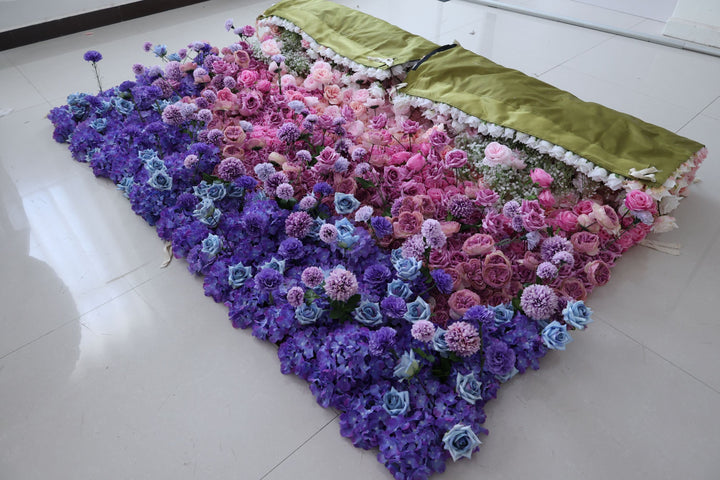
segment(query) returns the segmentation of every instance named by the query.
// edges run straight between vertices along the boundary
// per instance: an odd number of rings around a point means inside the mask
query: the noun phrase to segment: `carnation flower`
[[[433,340],[435,333],[436,328],[434,324],[427,320],[419,320],[414,323],[411,329],[411,333],[413,337],[417,340],[422,342],[427,343]]]
[[[325,290],[328,296],[332,300],[345,302],[358,292],[358,283],[354,274],[347,270],[340,268],[335,268],[329,275],[325,283]]]
[[[240,159],[233,157],[228,157],[221,161],[217,168],[218,177],[225,181],[230,182],[239,177],[245,175],[246,171],[245,166]]]
[[[451,198],[448,203],[448,210],[454,217],[459,218],[466,218],[470,216],[475,211],[475,207],[470,199],[466,196],[461,194],[457,194]]]
[[[355,213],[355,222],[365,222],[369,221],[373,213],[373,207],[365,205],[358,209]]]
[[[407,305],[404,299],[398,296],[391,295],[382,300],[381,305],[382,309],[388,317],[395,319],[402,319],[407,311]]]
[[[282,183],[278,185],[275,191],[275,195],[279,198],[283,200],[288,200],[293,198],[294,193],[294,189],[292,185],[288,183]]]
[[[324,279],[324,275],[322,271],[319,267],[312,266],[305,268],[301,275],[301,280],[307,287],[311,288],[315,288],[321,285]]]
[[[320,227],[319,234],[319,239],[325,243],[332,244],[337,240],[338,234],[337,228],[332,224],[325,223]]]
[[[317,205],[317,199],[313,196],[311,195],[307,195],[301,199],[298,205],[301,211],[302,210],[309,210],[313,208]]]
[[[547,320],[557,310],[558,300],[557,296],[552,288],[544,285],[530,285],[523,290],[521,297],[521,307],[527,316],[535,320]]]
[[[304,301],[304,290],[300,287],[295,286],[289,289],[286,297],[289,304],[293,307],[297,307],[301,305]]]
[[[544,280],[548,280],[556,277],[558,273],[558,268],[552,263],[546,261],[541,263],[538,267],[536,273],[538,277]]]
[[[541,244],[540,251],[542,259],[546,261],[550,261],[556,253],[563,251],[573,253],[573,246],[570,241],[562,237],[556,236],[545,238],[545,240]]]
[[[453,278],[447,273],[442,269],[436,269],[429,272],[438,290],[443,294],[448,295],[452,293],[453,285]]]
[[[270,163],[261,163],[254,166],[254,171],[256,174],[258,179],[264,182],[273,174],[275,173],[275,167]]]
[[[277,131],[277,135],[280,140],[288,144],[292,144],[296,142],[300,137],[300,131],[297,126],[293,123],[284,123]]]
[[[371,218],[371,225],[375,233],[378,238],[383,238],[392,235],[393,229],[392,223],[385,217],[380,216],[376,216]]]
[[[86,52],[85,51],[84,57],[83,55],[84,60],[90,62],[95,63],[99,62],[103,58],[100,52],[94,50],[90,50]]]
[[[314,220],[310,215],[303,211],[298,211],[290,214],[287,218],[285,224],[285,231],[288,236],[299,238],[303,238],[309,234],[314,224]]]
[[[462,357],[468,357],[474,354],[480,349],[481,341],[478,331],[474,326],[464,321],[460,321],[452,324],[448,327],[445,336],[445,340],[450,350]]]

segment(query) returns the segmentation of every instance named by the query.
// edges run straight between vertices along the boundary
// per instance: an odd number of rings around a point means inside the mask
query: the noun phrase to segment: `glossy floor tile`
[[[109,182],[94,178],[90,169],[72,159],[65,146],[51,141],[51,125],[44,117],[51,106],[62,104],[68,93],[97,88],[90,68],[81,55],[90,48],[102,51],[101,73],[105,87],[126,80],[132,64],[154,62],[141,48],[143,42],[164,43],[173,49],[201,39],[223,46],[234,39],[222,28],[226,18],[248,24],[273,1],[212,1],[0,53],[0,112],[0,145],[0,303],[0,479],[169,479],[330,480],[391,479],[372,451],[358,450],[339,434],[337,413],[317,406],[304,381],[280,373],[275,348],[231,327],[226,308],[203,296],[201,279],[188,274],[185,262],[176,260],[163,269],[164,245]],[[409,0],[344,0],[337,2],[367,12],[441,44],[457,41],[494,61],[542,78],[587,100],[603,103],[707,144],[711,152],[690,195],[675,212],[680,229],[657,237],[659,241],[683,244],[678,257],[637,246],[617,263],[611,283],[593,293],[589,302],[596,322],[578,335],[565,353],[553,352],[544,359],[541,369],[513,379],[487,407],[489,435],[471,461],[451,462],[442,477],[448,480],[546,478],[561,479],[716,480],[720,471],[720,421],[715,413],[720,407],[720,321],[713,302],[720,284],[720,193],[716,187],[720,179],[720,59],[478,6],[463,1]],[[547,0],[507,0],[511,3],[658,34],[663,22],[598,6],[599,1]]]

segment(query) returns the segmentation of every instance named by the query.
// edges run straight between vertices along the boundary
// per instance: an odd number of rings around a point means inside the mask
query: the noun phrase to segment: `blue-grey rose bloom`
[[[360,323],[369,327],[380,325],[382,322],[382,315],[380,311],[380,307],[378,303],[367,301],[369,300],[363,300],[353,312],[353,318]]]
[[[353,235],[355,231],[355,227],[350,221],[344,218],[334,223],[338,233],[337,240],[337,244],[342,248],[349,248],[359,240],[359,236]]]
[[[105,118],[98,118],[90,122],[90,127],[97,131],[97,132],[102,133],[105,129],[107,126],[107,119]]]
[[[495,324],[500,325],[511,321],[515,314],[514,310],[512,306],[508,304],[503,304],[493,307],[489,307],[494,311],[495,315]]]
[[[393,265],[399,278],[407,281],[411,281],[417,278],[420,274],[420,270],[423,264],[414,258],[403,258],[393,263]]]
[[[172,177],[163,170],[155,170],[147,183],[152,187],[159,190],[172,190]]]
[[[565,350],[565,346],[573,340],[571,336],[567,333],[567,329],[566,325],[561,324],[557,321],[553,321],[544,328],[541,333],[541,337],[544,343],[548,348],[558,350]]]
[[[390,391],[384,394],[383,399],[383,407],[387,413],[393,416],[406,414],[409,406],[409,392],[407,391],[398,392],[393,386]]]
[[[407,304],[407,311],[404,315],[405,320],[414,323],[420,320],[429,320],[431,315],[431,311],[430,307],[421,297],[417,297],[414,301]]]
[[[131,101],[124,99],[118,98],[114,98],[114,106],[117,111],[123,115],[129,115],[134,109],[134,105]]]
[[[297,307],[295,311],[295,317],[301,325],[307,325],[314,324],[321,316],[324,310],[319,307],[313,302],[309,305],[304,303]]]
[[[336,212],[340,215],[344,215],[349,214],[353,212],[360,206],[360,202],[352,194],[348,194],[337,192],[334,199],[334,204]]]
[[[593,321],[591,318],[592,310],[585,305],[583,301],[569,301],[562,312],[565,321],[580,330],[584,329],[587,324]]]
[[[466,375],[461,375],[458,371],[456,379],[456,392],[461,398],[469,403],[474,405],[476,401],[482,399],[481,392],[482,388],[482,384],[475,376],[472,372]]]
[[[403,353],[394,369],[393,374],[394,376],[403,380],[412,378],[420,369],[419,363],[415,357],[414,351],[410,350]]]
[[[405,300],[407,300],[412,297],[413,293],[409,285],[401,280],[395,279],[388,284],[387,291],[388,295],[395,296],[399,297]]]
[[[156,151],[152,149],[146,149],[142,150],[138,150],[138,157],[144,162],[145,162],[153,158],[159,158],[158,155],[157,151]]]
[[[285,260],[279,260],[273,257],[258,268],[262,269],[265,268],[269,268],[275,270],[281,274],[285,273],[285,264],[286,264]]]
[[[212,200],[205,198],[198,204],[192,215],[202,223],[210,227],[214,227],[218,224],[221,214],[221,210],[215,206]]]
[[[146,169],[151,172],[155,172],[156,171],[161,170],[166,172],[167,168],[163,160],[158,157],[152,157],[143,161]]]
[[[481,444],[476,434],[472,431],[471,427],[460,424],[456,424],[452,429],[445,433],[442,440],[444,444],[444,448],[450,452],[454,462],[460,458],[465,457],[470,458],[473,450]]]
[[[515,367],[513,367],[507,374],[503,375],[496,375],[495,377],[502,383],[504,383],[508,381],[517,374],[519,373],[519,370]]]
[[[220,237],[211,233],[202,241],[202,252],[212,257],[216,256],[220,251],[222,244]]]
[[[206,193],[207,198],[209,198],[214,201],[218,201],[225,197],[226,193],[226,189],[223,183],[218,182],[214,182],[214,183],[208,186]]]
[[[445,339],[446,330],[439,327],[435,330],[435,334],[432,341],[432,345],[434,350],[440,353],[445,353],[449,352],[449,348]]]
[[[233,288],[238,288],[244,285],[245,281],[252,277],[252,267],[248,266],[244,266],[242,262],[235,265],[229,266],[228,271],[228,279],[229,285]]]

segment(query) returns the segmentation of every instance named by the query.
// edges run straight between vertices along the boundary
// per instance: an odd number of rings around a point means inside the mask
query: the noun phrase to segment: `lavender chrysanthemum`
[[[217,168],[218,177],[225,181],[230,182],[239,177],[245,175],[246,171],[245,166],[240,159],[233,157],[228,157],[221,161]]]
[[[307,195],[301,199],[298,205],[299,209],[305,211],[309,210],[313,208],[317,205],[317,200],[314,196],[310,195]]]
[[[340,268],[336,268],[331,272],[326,280],[324,287],[328,297],[332,300],[345,302],[358,292],[358,283],[355,275],[350,271]]]
[[[297,126],[293,123],[288,122],[280,126],[277,131],[277,135],[280,140],[287,144],[292,144],[296,142],[300,137],[300,131]]]
[[[319,233],[319,237],[321,241],[328,244],[332,244],[337,240],[338,234],[337,228],[333,224],[325,223],[320,228]]]
[[[290,214],[287,218],[285,224],[285,231],[288,236],[299,238],[303,238],[309,234],[314,224],[314,220],[310,215],[303,211],[298,211]]]
[[[275,194],[279,199],[286,200],[293,198],[294,193],[294,189],[292,185],[288,183],[282,183],[278,185],[275,191]]]
[[[503,206],[502,210],[502,214],[506,217],[512,219],[520,214],[520,204],[514,200],[510,200]]]
[[[417,234],[407,238],[401,247],[402,255],[405,258],[414,258],[419,260],[423,257],[425,250],[425,244],[422,235]]]
[[[449,199],[448,206],[448,210],[454,217],[459,218],[466,218],[470,216],[474,211],[475,207],[470,199],[466,195],[458,194]]]
[[[554,291],[551,287],[543,285],[530,285],[523,290],[521,297],[521,306],[525,314],[529,317],[535,320],[546,320],[556,311],[558,303],[558,298]]]
[[[356,162],[363,162],[366,158],[368,153],[366,149],[362,147],[358,147],[353,150],[353,151],[351,155],[352,160]],[[369,168],[369,164],[365,163],[365,166],[366,164]]]
[[[468,357],[474,354],[480,349],[481,341],[478,331],[474,326],[464,321],[460,321],[452,324],[448,327],[445,336],[445,340],[450,350],[462,357]]]
[[[444,247],[447,242],[447,238],[441,227],[439,221],[432,219],[427,219],[422,223],[421,232],[431,249],[434,250]]]
[[[322,271],[319,267],[312,266],[305,268],[301,275],[301,280],[307,287],[311,288],[315,288],[319,286],[323,283],[324,279],[324,275]]]
[[[296,152],[295,157],[295,161],[300,162],[304,164],[306,164],[312,160],[312,156],[310,152],[306,150],[300,150]]]
[[[536,273],[538,277],[544,280],[548,280],[556,277],[558,273],[558,268],[553,263],[547,262],[543,262],[538,265]]]
[[[383,238],[392,234],[393,232],[393,228],[392,224],[388,218],[380,216],[376,216],[371,218],[371,225],[375,233],[378,238]]]
[[[296,308],[302,304],[304,300],[304,290],[300,287],[296,286],[289,289],[286,297],[288,302],[291,306]]]
[[[429,342],[433,340],[436,328],[434,324],[427,320],[419,320],[414,323],[411,329],[411,334],[413,338],[417,340],[425,343]]]
[[[560,251],[553,255],[551,261],[555,265],[561,265],[566,264],[572,267],[574,263],[574,257],[571,252],[564,251]]]
[[[259,163],[254,167],[254,171],[260,181],[266,181],[271,175],[275,173],[275,167],[270,163]]]
[[[355,213],[355,222],[365,222],[369,221],[374,211],[372,207],[367,205],[364,205],[358,209]]]
[[[544,239],[540,248],[541,258],[546,261],[551,261],[554,255],[562,251],[572,253],[573,251],[572,243],[568,240],[562,237],[555,236]]]

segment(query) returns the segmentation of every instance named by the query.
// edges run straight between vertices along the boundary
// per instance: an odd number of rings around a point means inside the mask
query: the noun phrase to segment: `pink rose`
[[[426,164],[425,159],[422,154],[418,153],[413,155],[407,160],[406,165],[408,169],[414,172],[418,172],[423,169]]]
[[[271,90],[272,86],[271,82],[268,80],[263,79],[258,81],[255,87],[259,92],[263,93],[267,93]]]
[[[430,265],[433,269],[441,268],[445,268],[449,266],[450,262],[450,256],[449,252],[446,247],[439,249],[435,249],[431,250],[429,256],[428,261]]]
[[[522,223],[525,229],[529,231],[536,231],[541,229],[546,226],[545,218],[543,214],[533,210],[527,214],[522,216]]]
[[[337,160],[341,156],[331,147],[325,147],[320,153],[317,157],[318,162],[325,165],[333,165]]]
[[[460,230],[461,224],[455,221],[440,221],[441,227],[442,232],[448,237],[452,236]]]
[[[223,88],[217,92],[217,99],[224,102],[232,102],[237,98],[235,94],[229,89],[227,88]]]
[[[530,171],[530,176],[533,182],[538,184],[542,189],[546,189],[550,187],[550,186],[553,181],[553,177],[541,168],[536,168]]]
[[[439,188],[428,188],[426,193],[433,201],[437,203],[441,203],[443,198],[443,190]]]
[[[413,154],[410,152],[405,151],[401,151],[393,154],[386,164],[399,166],[404,165]]]
[[[510,261],[502,252],[497,250],[487,255],[483,263],[483,278],[486,284],[495,288],[501,288],[510,282],[512,275],[512,270]]]
[[[592,233],[591,232],[580,232],[574,233],[570,238],[573,248],[576,252],[586,254],[590,256],[595,256],[599,253],[600,240],[598,236]]]
[[[277,55],[281,53],[279,48],[275,40],[271,38],[271,39],[266,40],[261,43],[261,50],[264,55],[270,57],[274,55]]]
[[[487,145],[484,151],[485,156],[483,160],[483,164],[490,166],[507,165],[511,163],[514,156],[513,152],[506,146],[492,141],[489,145]]]
[[[452,267],[445,267],[444,269],[447,274],[450,275],[453,280],[453,291],[458,291],[463,289],[470,285],[466,284],[466,280],[462,271],[456,268]]]
[[[395,238],[406,238],[418,233],[419,233],[424,219],[422,215],[418,212],[403,212],[399,214],[397,221],[393,222],[393,234]]]
[[[567,232],[571,232],[577,229],[578,219],[577,215],[570,211],[564,210],[557,213],[553,219],[556,226],[563,230]]]
[[[472,258],[469,260],[459,265],[459,267],[462,271],[466,280],[470,285],[470,287],[476,290],[482,290],[485,286],[483,278],[483,262],[477,258]]]
[[[463,166],[467,163],[467,154],[462,150],[457,149],[453,149],[446,154],[444,160],[445,168],[454,169],[459,168]]]
[[[440,149],[450,143],[450,139],[447,134],[443,131],[438,129],[433,129],[429,136],[429,141],[432,146],[436,148]]]
[[[538,196],[538,200],[541,206],[547,209],[551,208],[555,205],[556,201],[553,195],[550,190],[543,190]]]
[[[500,235],[505,234],[509,225],[509,220],[503,215],[496,212],[492,210],[488,210],[485,216],[482,221],[482,225],[484,230],[491,234]]]
[[[456,320],[462,318],[467,311],[472,307],[477,305],[481,305],[481,298],[473,291],[467,289],[463,289],[453,293],[448,300],[448,304],[450,309],[450,317]]]
[[[483,206],[491,206],[497,203],[499,199],[499,195],[491,189],[481,189],[476,192],[476,198],[478,203]]]
[[[406,169],[402,167],[393,166],[389,166],[384,169],[383,174],[383,178],[386,183],[391,186],[395,186],[406,179],[408,175]]]
[[[461,250],[471,257],[485,255],[495,250],[495,240],[491,235],[485,234],[474,234],[465,241]]]
[[[595,286],[600,286],[605,285],[609,281],[610,275],[610,268],[603,260],[596,260],[585,265],[584,270],[590,283]]]
[[[401,184],[400,190],[402,195],[408,196],[412,196],[421,195],[426,193],[426,188],[424,184],[413,181],[409,181]]]
[[[625,206],[630,210],[635,211],[654,211],[655,207],[655,202],[652,197],[643,191],[639,190],[632,190],[628,192],[624,201]]]
[[[326,100],[332,105],[336,105],[340,102],[341,94],[341,90],[339,86],[332,84],[325,86],[323,95]]]
[[[614,233],[618,233],[620,230],[620,220],[617,214],[613,208],[607,205],[603,205],[603,206],[593,203],[593,215],[596,221],[604,228],[608,231]]]
[[[573,211],[576,215],[580,215],[584,214],[586,215],[590,214],[593,210],[592,205],[595,203],[590,200],[583,200],[574,205]]]

